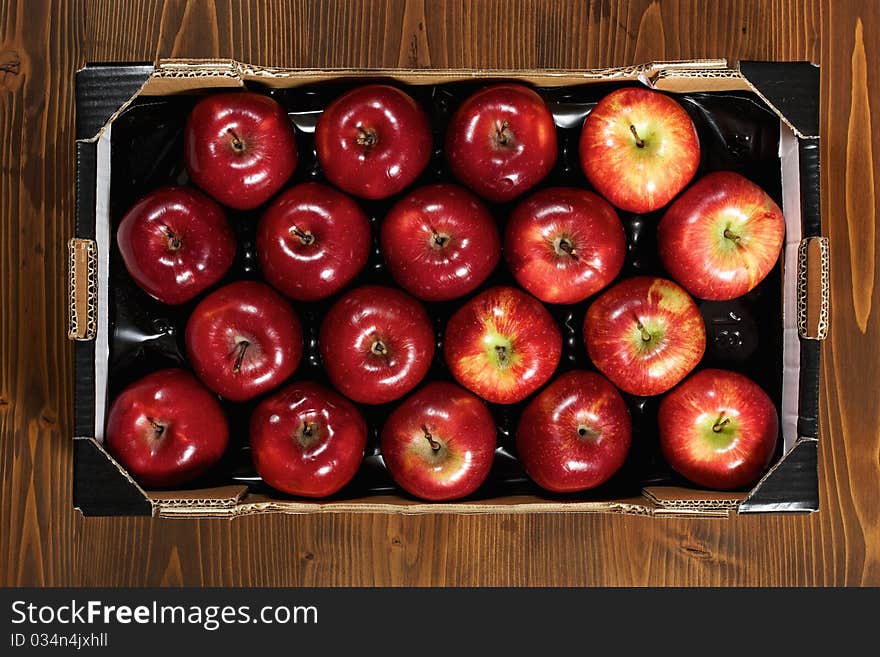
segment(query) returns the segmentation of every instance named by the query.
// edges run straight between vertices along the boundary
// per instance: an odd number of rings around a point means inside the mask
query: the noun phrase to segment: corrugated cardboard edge
[[[414,84],[425,84],[460,78],[518,79],[547,86],[605,81],[639,81],[651,87],[672,93],[691,90],[694,80],[700,80],[707,91],[748,90],[759,96],[798,137],[817,138],[811,135],[804,135],[736,69],[729,68],[725,59],[716,59],[673,62],[655,62],[639,66],[575,71],[571,70],[533,70],[447,69],[285,69],[247,65],[231,60],[160,60],[137,92],[114,112],[94,137],[80,141],[95,141],[114,120],[141,94],[151,95],[171,93],[169,80],[192,79],[197,83],[180,91],[220,87],[240,87],[250,80],[271,86],[297,86],[336,77],[382,77]],[[261,512],[303,513],[352,512],[416,514],[427,513],[522,513],[551,511],[578,513],[601,512],[678,517],[726,517],[738,504],[720,498],[715,500],[665,499],[659,504],[656,497],[643,491],[648,505],[595,502],[561,504],[557,502],[502,505],[468,503],[411,505],[332,502],[328,503],[278,501],[253,503],[244,502],[245,496],[223,500],[170,499],[150,500],[156,514],[166,517],[238,516]],[[764,476],[763,483],[785,462],[789,452]],[[297,85],[290,84],[295,77]]]
[[[801,338],[812,340],[825,340],[828,334],[830,319],[830,245],[827,237],[809,237],[801,241],[798,250],[798,288],[797,292],[798,314],[798,331]]]
[[[68,315],[68,338],[74,340],[90,340],[95,337],[97,324],[97,272],[98,260],[96,243],[90,239],[72,238],[68,243],[68,290],[69,294]]]

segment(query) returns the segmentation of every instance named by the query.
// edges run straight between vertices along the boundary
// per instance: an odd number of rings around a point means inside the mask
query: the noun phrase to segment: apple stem
[[[446,235],[442,234],[437,231],[432,226],[433,247],[439,249],[445,247],[448,242],[450,238]]]
[[[578,258],[576,250],[568,239],[562,238],[559,243],[559,249],[574,259]]]
[[[650,333],[644,326],[638,318],[637,321],[637,326],[641,333],[641,337],[643,341],[647,343],[651,341],[652,337]]]
[[[237,345],[238,353],[236,357],[233,367],[234,372],[239,372],[247,349],[250,343],[246,340],[241,340]]]
[[[361,146],[370,147],[374,146],[378,141],[378,136],[375,130],[358,126],[358,136],[355,141]]]
[[[723,412],[719,417],[714,424],[712,428],[713,432],[718,433],[722,431],[723,427],[727,425],[730,421],[730,417],[725,417]]]
[[[508,145],[512,141],[513,135],[509,127],[508,121],[498,122],[496,126],[497,141],[499,145],[504,146]]]
[[[644,148],[645,144],[644,140],[640,138],[635,126],[631,124],[630,129],[636,141],[637,148]]]
[[[431,434],[426,425],[423,424],[421,427],[424,433],[426,439],[429,443],[433,451],[436,452],[440,450],[441,444],[433,438],[432,434]]]
[[[723,236],[727,239],[737,242],[741,239],[741,236],[733,232],[728,228],[724,228]]]
[[[496,356],[498,360],[500,366],[505,367],[509,364],[509,356],[508,352],[507,347],[500,345],[495,346]]]
[[[148,419],[156,434],[156,438],[160,438],[163,434],[165,430],[165,426],[157,422],[153,419]]]
[[[297,226],[294,226],[290,229],[290,233],[294,235],[300,239],[304,245],[311,245],[315,240],[314,236],[308,231],[304,231],[300,230]]]
[[[232,147],[237,151],[241,151],[245,149],[243,143],[236,133],[230,128],[226,131],[232,138]]]
[[[172,251],[180,250],[178,249],[183,245],[180,239],[167,225],[165,228],[165,234],[168,239],[168,248]]]
[[[381,356],[387,359],[388,355],[386,346],[383,341],[379,337],[375,337],[372,345],[371,346],[371,352],[376,355]]]

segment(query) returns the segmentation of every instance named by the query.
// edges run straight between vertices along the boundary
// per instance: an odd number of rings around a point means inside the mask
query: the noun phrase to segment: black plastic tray
[[[164,306],[139,289],[125,270],[115,240],[115,230],[127,209],[140,197],[163,184],[189,184],[182,157],[183,128],[188,112],[200,95],[137,98],[113,123],[111,165],[110,346],[108,396],[110,402],[125,385],[149,372],[169,366],[187,366],[183,338],[187,317],[205,293],[182,307]],[[368,283],[394,285],[376,245],[381,219],[396,200],[421,184],[453,181],[441,150],[447,120],[460,102],[487,82],[472,81],[420,86],[377,80],[339,80],[289,89],[271,89],[249,83],[249,90],[270,95],[284,105],[297,129],[299,165],[288,186],[308,181],[325,182],[315,155],[313,129],[322,108],[353,86],[374,81],[394,84],[413,96],[431,116],[435,148],[432,160],[420,179],[402,194],[382,201],[358,201],[372,222],[374,246],[367,266],[349,288]],[[701,163],[695,178],[716,170],[736,170],[762,187],[781,205],[778,117],[753,93],[716,92],[675,95],[694,121],[701,141]],[[763,387],[780,409],[782,382],[782,268],[780,263],[753,292],[731,302],[699,302],[707,327],[707,351],[699,367],[721,367],[745,373]],[[612,480],[596,490],[557,498],[598,500],[636,495],[644,485],[671,483],[687,486],[664,462],[659,449],[655,414],[661,397],[624,396],[634,420],[633,445],[627,462]],[[559,151],[556,167],[538,187],[571,186],[591,189],[578,163],[578,140],[584,117],[600,97],[627,84],[594,84],[536,89],[549,105],[557,124]],[[490,405],[498,426],[498,447],[492,472],[484,485],[470,499],[538,492],[516,459],[514,435],[517,419],[528,400],[512,406]],[[226,456],[212,471],[186,488],[245,483],[257,491],[269,492],[252,468],[248,450],[248,419],[259,398],[243,404],[222,402],[230,421],[231,441]],[[391,491],[400,492],[385,470],[377,446],[383,421],[395,403],[377,406],[358,405],[371,428],[366,458],[357,476],[334,499]],[[666,276],[656,251],[656,227],[663,209],[646,215],[618,212],[627,234],[627,259],[620,277],[645,274]],[[546,305],[564,333],[563,353],[557,373],[570,369],[594,369],[582,342],[582,319],[592,299],[569,306]],[[264,208],[246,212],[226,210],[238,238],[238,255],[226,278],[212,289],[238,279],[261,279],[254,247],[256,226]],[[292,378],[328,383],[321,367],[317,338],[321,317],[337,297],[318,303],[292,302],[304,325],[304,359]],[[470,297],[450,302],[425,304],[435,324],[438,348],[432,368],[425,380],[451,379],[442,359],[443,328],[449,315]],[[492,285],[516,284],[502,260],[490,279],[469,297]],[[503,236],[504,220],[517,201],[505,204],[488,204]],[[781,439],[774,460],[782,454]]]

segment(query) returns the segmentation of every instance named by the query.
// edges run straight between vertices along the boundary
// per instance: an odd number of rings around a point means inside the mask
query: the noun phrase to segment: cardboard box
[[[74,505],[85,515],[156,515],[172,517],[228,516],[275,511],[292,513],[361,512],[425,513],[503,513],[608,512],[660,516],[725,517],[730,513],[817,511],[818,376],[821,340],[827,335],[829,310],[828,243],[821,235],[819,192],[819,69],[808,63],[741,62],[735,69],[722,60],[656,63],[617,69],[570,71],[418,70],[293,70],[255,67],[228,60],[166,60],[155,64],[95,64],[78,71],[76,83],[77,191],[76,233],[69,245],[70,270],[69,335],[75,342],[75,416]],[[707,94],[705,98],[747,98],[778,117],[778,170],[782,207],[788,226],[779,274],[779,292],[781,364],[781,450],[773,466],[751,491],[732,493],[703,491],[668,481],[646,484],[632,494],[616,496],[605,493],[558,497],[538,492],[536,488],[442,504],[426,504],[392,492],[378,492],[323,501],[301,501],[248,485],[246,477],[205,488],[170,491],[144,491],[102,447],[103,425],[108,403],[107,376],[110,345],[111,240],[112,126],[131,106],[158,98],[254,85],[277,92],[302,86],[363,81],[377,78],[414,86],[455,84],[495,79],[518,80],[546,89],[587,90],[636,83],[674,94]]]

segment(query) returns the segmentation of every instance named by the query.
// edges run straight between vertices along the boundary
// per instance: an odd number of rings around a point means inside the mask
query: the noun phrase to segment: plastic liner
[[[187,365],[183,338],[188,315],[206,293],[237,279],[262,279],[255,250],[256,227],[265,206],[246,212],[225,209],[239,242],[235,263],[221,282],[184,306],[168,307],[152,299],[134,283],[125,268],[115,242],[115,230],[128,208],[147,192],[166,184],[190,184],[183,163],[183,129],[188,112],[201,96],[180,95],[164,97],[140,97],[114,122],[111,163],[110,350],[107,397],[109,402],[130,382],[156,369]],[[695,123],[701,143],[701,163],[694,180],[715,170],[736,170],[762,187],[781,206],[779,120],[756,95],[745,92],[675,94]],[[698,368],[719,367],[741,372],[760,384],[780,409],[782,384],[782,262],[749,295],[727,302],[698,301],[707,327],[707,351]],[[435,148],[431,162],[417,182],[401,194],[381,201],[358,200],[373,226],[373,248],[367,266],[347,289],[368,283],[394,285],[378,249],[378,227],[391,205],[415,187],[436,182],[454,182],[442,152],[445,127],[452,112],[469,95],[485,85],[480,80],[413,87],[378,78],[372,81],[395,84],[416,99],[431,117]],[[659,450],[656,414],[661,397],[635,397],[624,394],[633,420],[633,443],[627,462],[611,480],[600,488],[572,495],[549,496],[561,499],[603,500],[637,495],[643,486],[663,484],[689,486],[668,467]],[[578,141],[583,120],[595,103],[610,91],[630,84],[611,83],[536,89],[550,106],[557,127],[559,150],[555,168],[540,185],[523,196],[550,185],[590,188],[578,162]],[[285,107],[297,132],[299,164],[287,186],[309,181],[325,182],[314,149],[314,128],[321,110],[342,93],[368,80],[339,80],[290,89],[271,89],[249,83],[249,90],[270,95]],[[247,422],[260,398],[244,403],[222,402],[230,423],[231,441],[225,457],[213,470],[186,488],[199,488],[245,482],[252,490],[288,498],[264,485],[250,463]],[[489,405],[499,429],[495,464],[486,482],[470,499],[540,492],[524,473],[515,453],[515,431],[518,417],[530,398],[517,405]],[[397,402],[378,406],[358,405],[371,430],[367,453],[358,475],[334,500],[392,491],[402,494],[384,468],[378,445],[383,422]],[[627,235],[627,259],[620,277],[644,274],[666,276],[657,254],[656,229],[663,210],[641,215],[618,211]],[[573,305],[546,305],[563,332],[563,354],[556,374],[571,369],[595,369],[586,354],[580,327],[592,298]],[[304,356],[292,379],[313,380],[329,386],[321,366],[317,339],[321,318],[338,296],[316,303],[292,302],[304,326]],[[442,344],[445,321],[466,299],[495,284],[517,285],[502,260],[490,279],[468,297],[449,302],[424,304],[436,327],[437,350],[431,370],[423,382],[452,379],[443,362]],[[515,202],[488,205],[503,235],[504,222]],[[783,450],[779,439],[774,463]]]

